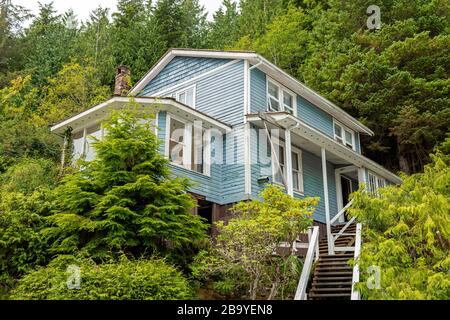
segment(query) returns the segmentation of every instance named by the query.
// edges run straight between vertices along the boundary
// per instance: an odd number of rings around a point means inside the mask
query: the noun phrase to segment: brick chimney
[[[114,95],[117,96],[126,96],[131,87],[130,85],[131,81],[130,77],[131,73],[130,69],[126,66],[123,66],[123,65],[118,67],[116,73],[115,82]]]

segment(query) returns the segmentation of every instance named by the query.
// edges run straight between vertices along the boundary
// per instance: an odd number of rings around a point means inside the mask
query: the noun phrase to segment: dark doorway
[[[342,192],[343,206],[347,205],[347,204],[349,201],[349,196],[352,192],[352,183],[350,179],[346,177],[342,176],[341,177],[341,188]],[[349,221],[348,220],[347,212],[344,213],[345,219],[345,221]]]
[[[200,200],[201,199],[197,200],[197,202],[198,207],[197,208],[197,214],[205,219],[209,226],[208,232],[211,234],[211,230],[213,217],[213,203],[210,202],[205,200]]]

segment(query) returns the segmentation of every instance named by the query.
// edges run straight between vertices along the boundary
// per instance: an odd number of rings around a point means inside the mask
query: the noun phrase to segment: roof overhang
[[[171,98],[148,97],[144,98],[118,97],[114,97],[109,100],[85,111],[51,127],[51,131],[55,133],[63,133],[69,126],[75,132],[81,129],[106,119],[113,110],[121,110],[136,106],[144,112],[148,111],[152,112],[167,111],[189,121],[201,121],[204,128],[214,128],[226,132],[231,131],[231,126],[215,119],[186,105],[182,104]]]
[[[129,92],[129,96],[134,96],[140,93],[149,82],[161,72],[166,65],[170,63],[174,57],[179,56],[206,58],[233,59],[234,60],[247,60],[254,65],[258,64],[258,68],[267,74],[271,77],[324,111],[328,113],[351,129],[364,134],[373,135],[373,131],[343,110],[281,69],[257,53],[248,51],[224,51],[193,49],[170,49],[150,70]]]
[[[266,121],[284,129],[290,129],[292,133],[299,136],[320,148],[323,148],[336,159],[341,159],[358,167],[364,167],[370,170],[396,184],[402,183],[402,179],[377,163],[337,142],[326,135],[305,123],[299,119],[285,112],[272,112],[274,113],[251,114],[247,115],[247,120],[257,125],[262,125],[257,123],[259,122]]]

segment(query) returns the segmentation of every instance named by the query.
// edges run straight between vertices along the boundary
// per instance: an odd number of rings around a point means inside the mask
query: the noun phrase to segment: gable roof
[[[243,60],[247,60],[253,65],[257,65],[260,70],[298,94],[335,118],[350,128],[358,132],[370,135],[375,134],[369,128],[340,108],[290,75],[286,72],[257,53],[252,51],[225,51],[197,49],[170,49],[159,60],[142,79],[137,82],[129,92],[129,96],[135,96],[144,89],[146,85],[160,73],[175,57],[179,56],[205,58],[213,58]]]

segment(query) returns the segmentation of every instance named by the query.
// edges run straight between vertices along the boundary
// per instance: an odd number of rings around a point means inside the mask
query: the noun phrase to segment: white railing
[[[312,267],[313,262],[319,260],[319,227],[315,225],[312,229],[312,233],[309,240],[309,244],[306,256],[302,270],[294,300],[306,300],[307,298],[306,290],[308,282]]]
[[[326,236],[330,237],[332,239],[331,244],[331,250],[328,254],[334,255],[336,250],[337,251],[352,251],[355,249],[352,247],[336,247],[335,245],[335,241],[342,235],[349,235],[344,231],[355,221],[355,217],[354,217],[348,221],[338,233],[331,233]],[[346,212],[346,210],[353,204],[353,200],[349,202],[333,217],[334,218],[330,220],[330,230],[332,225]]]
[[[359,270],[358,260],[360,253],[361,249],[362,237],[361,232],[362,226],[359,222],[356,226],[356,234],[354,252],[354,256],[355,264],[353,268],[352,283],[352,287],[351,300],[360,300],[360,294],[358,290],[356,290],[355,285],[360,282],[359,281],[359,275],[360,277]]]
[[[340,210],[330,221],[330,223],[331,225],[335,223],[345,212],[353,203],[353,200],[351,200],[351,201],[347,203],[347,205]]]

